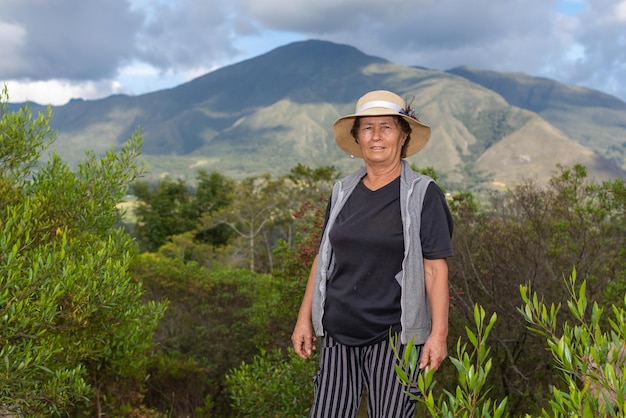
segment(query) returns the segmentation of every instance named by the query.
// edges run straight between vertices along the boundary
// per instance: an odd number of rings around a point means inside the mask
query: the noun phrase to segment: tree
[[[292,168],[286,177],[286,181],[289,206],[287,208],[290,214],[288,226],[289,230],[282,234],[287,244],[292,247],[298,238],[297,234],[307,233],[311,231],[311,227],[319,227],[322,225],[316,225],[316,212],[320,210],[323,212],[331,193],[332,187],[335,182],[340,175],[336,168],[332,166],[323,166],[316,168],[311,168],[299,163],[296,167]]]
[[[140,244],[143,251],[155,251],[166,242],[168,237],[190,230],[195,226],[193,218],[189,216],[188,209],[191,198],[191,194],[189,189],[182,180],[173,181],[170,177],[163,178],[152,188],[148,182],[138,182],[132,186],[132,191],[139,202],[134,212],[137,218],[137,225],[133,230]]]
[[[260,250],[267,254],[267,260],[270,266],[262,266],[271,271],[271,252],[270,238],[267,233],[271,226],[281,221],[285,213],[283,209],[287,205],[288,201],[284,192],[285,182],[283,178],[273,179],[267,174],[262,176],[245,178],[236,185],[233,194],[233,201],[230,206],[204,216],[202,220],[201,229],[213,229],[220,225],[228,226],[241,241],[240,252],[232,262],[237,263],[237,259],[244,261],[246,266],[252,271],[263,271],[257,261],[260,243],[264,243]]]
[[[116,226],[120,215],[116,206],[141,170],[135,161],[141,144],[141,136],[136,133],[118,153],[110,152],[100,160],[90,152],[74,173],[55,153],[40,167],[41,158],[56,136],[49,127],[50,109],[34,118],[28,105],[13,113],[8,112],[8,96],[5,89],[0,109],[0,186],[3,190],[0,215],[0,404],[14,412],[29,416],[69,414],[72,410],[87,408],[89,415],[118,414],[121,409],[138,404],[144,380],[146,363],[152,344],[152,333],[164,309],[163,305],[141,301],[142,285],[132,278],[128,270],[136,251],[132,239]]]
[[[606,210],[607,216],[606,222],[613,226],[614,230],[613,235],[624,237],[624,231],[626,231],[626,181],[623,179],[615,179],[611,181],[606,181],[599,185],[593,186],[598,195],[598,205],[602,208]],[[623,295],[626,294],[626,268],[617,269],[614,280],[609,281],[608,285],[604,293],[607,303],[618,304],[622,302]],[[618,257],[622,260],[626,260],[626,244],[618,242],[615,244],[619,246]]]
[[[210,214],[231,205],[233,200],[232,191],[234,185],[234,181],[216,172],[208,173],[204,170],[200,170],[196,178],[197,182],[194,198],[191,203],[191,212],[197,225],[201,217],[206,214]],[[225,225],[219,225],[214,228],[198,230],[193,238],[199,242],[217,247],[226,245],[230,239],[232,234],[229,228]]]
[[[147,184],[139,185],[136,189],[140,198],[138,234],[140,240],[153,229],[159,231],[168,230],[167,234],[159,232],[160,237],[173,233],[173,229],[166,225],[175,225],[174,220],[186,213],[185,225],[182,220],[177,226],[182,231],[168,236],[164,243],[159,245],[158,252],[168,257],[181,257],[185,260],[197,262],[206,267],[216,264],[226,264],[254,269],[259,272],[272,272],[278,266],[273,254],[281,241],[292,248],[299,232],[307,228],[311,217],[303,218],[307,205],[323,206],[329,195],[331,186],[338,175],[334,167],[322,167],[314,169],[299,164],[287,175],[274,179],[268,174],[235,182],[214,173],[210,175],[200,172],[196,190],[191,192],[187,203],[166,203],[161,207],[152,208],[153,204],[144,203],[153,201],[157,190],[151,193]],[[188,220],[197,218],[196,226],[188,230],[191,225]]]
[[[195,190],[180,179],[175,181],[167,177],[152,185],[146,182],[137,182],[132,186],[132,190],[139,203],[135,211],[137,222],[134,232],[143,250],[153,252],[157,251],[171,237],[191,231],[196,231],[191,239],[198,242],[214,246],[226,245],[230,237],[230,230],[224,226],[218,226],[212,228],[197,230],[199,219],[204,215],[210,214],[230,205],[232,198],[233,181],[216,172],[209,174],[205,170],[200,170],[196,178],[196,185]]]

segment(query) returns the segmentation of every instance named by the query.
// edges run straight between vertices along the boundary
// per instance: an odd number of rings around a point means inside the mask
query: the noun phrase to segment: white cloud
[[[71,99],[76,98],[80,98],[88,100],[101,98],[105,95],[115,94],[120,92],[120,86],[114,81],[102,81],[98,82],[90,81],[84,81],[80,82],[63,80],[30,81],[8,80],[3,82],[7,87],[11,102],[31,102],[44,105],[62,105],[67,103]]]
[[[615,5],[614,12],[615,17],[619,22],[623,22],[626,23],[626,0],[622,0],[622,1]]]

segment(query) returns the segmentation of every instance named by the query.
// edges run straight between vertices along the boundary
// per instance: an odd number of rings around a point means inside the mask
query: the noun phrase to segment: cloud
[[[106,78],[115,75],[120,64],[132,58],[135,53],[135,33],[142,23],[141,15],[129,9],[128,4],[122,0],[108,0],[104,2],[88,2],[80,0],[62,0],[48,1],[26,0],[7,0],[3,2],[0,28],[7,27],[18,35],[10,48],[8,59],[3,58],[0,62],[0,73],[2,78],[42,80],[51,79],[64,79],[81,81]]]
[[[578,54],[572,60],[562,56],[548,75],[572,84],[587,85],[618,96],[626,100],[626,46],[626,17],[621,15],[621,10],[626,9],[626,1],[617,2],[610,0],[596,0],[587,3],[587,7],[578,17],[578,23],[575,29],[571,34],[573,44],[578,50]]]
[[[241,0],[242,8],[265,27],[284,31],[299,32],[317,35],[336,33],[362,29],[364,23],[378,20],[388,22],[407,21],[410,12],[421,5],[430,5],[434,4],[433,0],[416,0],[412,1],[400,0],[387,0],[383,2],[376,0],[320,0],[314,1],[296,0],[292,1],[276,0]]]
[[[37,103],[57,105],[64,104],[69,100],[73,98],[87,98],[100,97],[103,91],[107,91],[107,95],[119,93],[123,92],[118,82],[110,80],[98,81],[71,81],[58,79],[60,80],[32,81],[27,82],[13,81],[7,81],[6,84],[10,98],[20,97],[19,101],[28,101]]]
[[[216,68],[257,55],[296,39],[316,38],[352,45],[366,53],[405,65],[418,65],[436,69],[447,69],[461,65],[550,77],[566,83],[588,86],[626,99],[626,6],[626,0],[385,0],[289,0],[110,0],[99,2],[79,0],[4,0],[0,22],[0,82],[9,81],[35,94],[44,95],[40,87],[49,82],[57,101],[69,99],[69,94],[84,94],[87,99],[118,92],[137,94],[178,84]],[[39,89],[27,85],[37,82]]]
[[[518,72],[554,78],[565,83],[583,85],[613,94],[626,101],[626,0],[563,0],[559,1],[529,0],[510,0],[499,2],[488,0],[467,0],[462,2],[454,0],[365,2],[350,1],[340,2],[325,0],[310,6],[308,0],[291,0],[287,9],[277,10],[273,0],[246,0],[250,12],[263,27],[301,32],[311,36],[352,45],[371,55],[379,56],[403,65],[417,65],[438,69],[448,69],[461,64],[499,71]]]
[[[22,62],[18,59],[20,51],[25,42],[26,32],[24,28],[19,24],[0,21],[0,56],[12,59],[4,59],[0,64],[0,69],[9,74],[18,72]]]
[[[350,39],[364,40],[357,46],[371,54],[390,58],[395,62],[407,65],[418,65],[440,69],[446,69],[463,64],[499,70],[506,69],[522,70],[531,68],[542,54],[538,49],[545,51],[551,47],[550,43],[544,41],[550,38],[547,33],[551,28],[549,9],[540,1],[535,7],[529,8],[526,1],[493,2],[489,0],[477,0],[466,2],[458,2],[450,0],[441,0],[424,7],[416,7],[409,11],[405,12],[401,21],[392,19],[384,21],[375,16],[368,16],[369,20],[362,23],[355,38],[353,33],[338,33],[338,39],[347,43]],[[372,36],[369,32],[370,28],[375,28],[376,36]],[[528,30],[532,25],[536,30]]]
[[[236,29],[242,27],[236,12],[232,7],[233,2],[225,1],[213,1],[181,0],[171,4],[165,4],[156,2],[151,5],[150,13],[153,17],[147,23],[138,34],[139,59],[143,60],[159,68],[167,69],[180,67],[184,69],[202,66],[211,67],[217,62],[227,61],[238,54],[238,50],[233,46],[233,40],[237,33]]]

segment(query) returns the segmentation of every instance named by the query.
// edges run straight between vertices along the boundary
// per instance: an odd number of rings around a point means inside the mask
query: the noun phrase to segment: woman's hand
[[[446,338],[438,338],[435,336],[431,335],[425,343],[422,349],[420,364],[419,366],[422,370],[426,368],[433,370],[437,370],[441,364],[447,357],[447,349]]]
[[[304,321],[298,320],[295,327],[291,338],[295,354],[304,359],[308,358],[316,348],[313,343],[316,341],[310,321]]]

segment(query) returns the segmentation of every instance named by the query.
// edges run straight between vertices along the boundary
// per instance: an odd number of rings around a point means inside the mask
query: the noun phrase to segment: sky
[[[626,0],[251,0],[0,0],[0,84],[7,87],[10,102],[30,101],[41,104],[63,105],[73,98],[92,100],[116,94],[137,95],[176,86],[219,68],[261,55],[273,49],[296,41],[318,39],[354,46],[366,54],[386,59],[397,64],[445,70],[465,64],[478,69],[522,73],[550,78],[567,84],[588,87],[616,96],[626,102]]]

